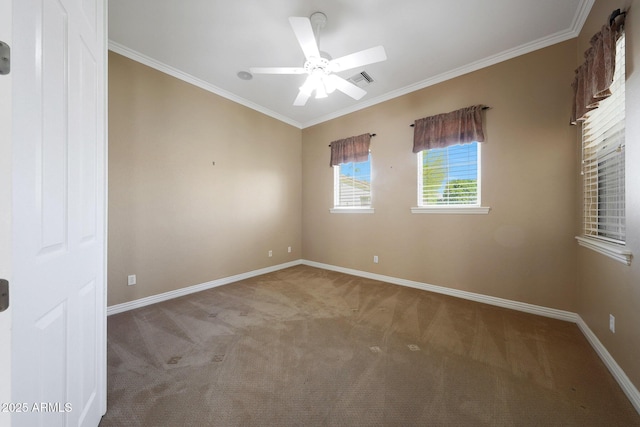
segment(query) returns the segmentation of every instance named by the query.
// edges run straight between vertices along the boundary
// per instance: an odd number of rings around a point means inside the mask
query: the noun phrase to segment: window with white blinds
[[[480,142],[464,144],[426,150],[418,153],[418,207],[445,206],[480,206]]]
[[[367,208],[371,206],[371,153],[366,161],[345,163],[334,166],[334,208]]]
[[[600,102],[598,107],[587,114],[582,126],[583,217],[584,235],[619,244],[625,244],[625,40],[624,33],[618,40],[616,48],[616,62],[613,81],[610,89],[613,94]]]

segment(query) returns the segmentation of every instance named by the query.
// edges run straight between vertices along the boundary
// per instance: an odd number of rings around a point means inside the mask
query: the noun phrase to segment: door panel
[[[28,412],[13,414],[13,426],[97,425],[106,408],[105,268],[106,150],[105,119],[105,63],[106,53],[104,0],[21,0],[14,2],[14,45],[13,150],[13,230],[14,278],[12,286],[13,312],[12,356],[12,401],[26,404]]]
[[[68,91],[66,75],[67,67],[66,49],[68,41],[67,13],[57,0],[43,2],[42,39],[36,41],[42,43],[42,62],[40,67],[41,91],[38,95],[42,103],[42,111],[36,119],[41,123],[42,135],[38,138],[36,182],[42,236],[40,252],[42,254],[64,250],[66,246],[67,204],[67,185],[68,167],[67,163],[68,123]]]
[[[81,52],[80,71],[81,88],[80,101],[80,107],[81,145],[80,149],[81,157],[80,182],[82,186],[81,191],[81,238],[84,243],[95,239],[96,234],[97,206],[97,190],[98,186],[96,164],[96,145],[92,143],[92,136],[97,134],[97,117],[89,112],[98,110],[96,89],[97,85],[97,69],[96,60],[88,48],[83,43]]]
[[[60,303],[54,307],[40,318],[35,321],[35,332],[34,337],[38,349],[36,363],[31,369],[46,378],[51,376],[46,374],[52,370],[60,370],[59,375],[63,376],[67,374],[65,360],[68,346],[66,333],[67,325],[67,308],[65,303]],[[65,396],[64,381],[43,381],[38,392],[34,393],[38,400],[23,402],[28,403],[27,409],[36,417],[37,423],[32,425],[46,426],[51,425],[64,425],[64,415],[58,412],[50,413],[37,411],[33,408],[33,404],[48,403],[52,396]],[[14,425],[20,425],[23,418],[22,414],[14,414]],[[14,375],[15,380],[22,375]]]
[[[11,174],[12,166],[12,157],[11,153],[12,139],[12,73],[0,77],[0,130],[0,181],[0,232],[0,278],[8,280],[11,286],[13,282],[11,267],[11,228],[12,202],[11,198],[12,188]],[[12,301],[9,308],[0,314],[0,367],[0,402],[11,402],[11,337]],[[0,0],[0,40],[12,47],[12,0]],[[11,419],[11,413],[0,411],[0,427],[10,427]]]

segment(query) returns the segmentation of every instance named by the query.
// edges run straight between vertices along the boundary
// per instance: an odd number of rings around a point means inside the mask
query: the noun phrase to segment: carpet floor
[[[108,317],[108,407],[101,426],[640,426],[640,416],[575,324],[372,280],[301,265]]]

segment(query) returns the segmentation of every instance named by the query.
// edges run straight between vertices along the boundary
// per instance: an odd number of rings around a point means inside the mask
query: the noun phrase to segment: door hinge
[[[2,312],[6,310],[9,306],[9,283],[8,281],[4,279],[0,279],[0,312]]]
[[[5,75],[10,73],[10,48],[8,44],[4,42],[0,41],[0,75]]]

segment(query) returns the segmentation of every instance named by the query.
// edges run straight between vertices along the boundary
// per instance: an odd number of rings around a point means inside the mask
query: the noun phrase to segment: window
[[[434,148],[418,152],[418,208],[411,209],[413,213],[431,212],[488,213],[488,208],[480,208],[480,142],[454,145],[442,148]],[[430,212],[424,208],[433,208]]]
[[[626,236],[625,215],[625,39],[624,34],[617,40],[616,51],[616,61],[613,82],[610,88],[611,96],[599,102],[599,106],[586,114],[582,127],[583,219],[583,232],[585,236],[620,245],[624,245]]]
[[[371,154],[366,161],[344,163],[334,166],[334,208],[357,209],[362,208],[369,209],[371,205]]]

